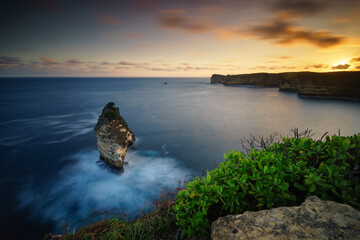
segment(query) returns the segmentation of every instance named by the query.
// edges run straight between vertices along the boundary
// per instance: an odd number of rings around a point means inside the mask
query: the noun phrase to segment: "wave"
[[[164,189],[174,189],[178,186],[179,180],[183,179],[187,172],[187,170],[179,165],[175,159],[168,157],[164,157],[153,152],[129,151],[126,157],[128,164],[124,166],[124,172],[120,174],[115,174],[97,163],[99,159],[98,151],[82,152],[71,156],[74,163],[62,169],[54,181],[45,183],[38,185],[31,183],[26,185],[18,196],[18,209],[30,209],[32,219],[38,219],[44,223],[50,221],[56,223],[57,230],[71,218],[72,222],[79,223],[82,219],[87,219],[93,214],[109,211],[115,214],[123,211],[128,214],[149,206],[152,201],[159,196],[160,192]]]
[[[16,146],[19,144],[53,144],[65,142],[74,137],[92,132],[97,120],[98,116],[94,113],[85,112],[87,113],[56,115],[46,116],[38,118],[31,118],[11,120],[6,122],[0,122],[0,125],[5,125],[4,130],[0,134],[0,146]],[[11,137],[7,136],[11,135]]]
[[[3,125],[15,123],[42,123],[47,121],[48,122],[51,124],[52,122],[48,120],[55,119],[70,118],[72,117],[86,115],[92,115],[95,113],[89,112],[83,112],[85,113],[68,114],[54,115],[50,115],[37,118],[28,118],[16,119],[0,122],[0,125]]]

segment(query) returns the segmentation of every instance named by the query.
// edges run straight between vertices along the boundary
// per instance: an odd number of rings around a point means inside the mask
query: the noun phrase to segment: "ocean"
[[[339,128],[342,135],[350,135],[360,132],[360,101],[352,99],[339,99],[300,97],[295,93],[279,92],[277,88],[242,87],[238,86],[228,87],[210,83],[210,78],[0,78],[0,182],[1,186],[0,217],[1,239],[41,239],[47,232],[60,232],[62,226],[70,222],[72,226],[80,226],[83,220],[97,220],[106,213],[113,215],[124,212],[131,216],[144,209],[166,189],[173,189],[188,176],[187,180],[217,166],[223,159],[223,154],[231,150],[242,150],[241,140],[251,134],[267,136],[275,131],[285,137],[291,128],[312,129],[317,139],[327,132],[337,135]],[[103,107],[110,101],[114,101],[138,140],[129,150],[126,158],[127,164],[122,173],[114,172],[99,159],[94,128]]]

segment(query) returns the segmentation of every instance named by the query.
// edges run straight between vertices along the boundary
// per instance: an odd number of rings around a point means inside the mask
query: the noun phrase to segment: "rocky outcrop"
[[[126,155],[128,147],[132,145],[136,141],[135,136],[133,132],[129,129],[127,123],[121,116],[118,109],[113,102],[109,102],[104,108],[98,120],[95,130],[96,136],[98,141],[97,143],[100,155],[101,158],[113,166],[121,168],[123,165],[124,159]]]
[[[273,75],[268,73],[256,73],[252,74],[230,75],[220,75],[216,74],[212,75],[211,79],[211,83],[220,83],[226,85],[249,85],[253,86],[270,87],[275,87],[279,86],[280,82],[280,79]]]
[[[249,211],[238,215],[230,215],[218,219],[212,225],[212,240],[238,240],[242,239],[246,240],[285,239],[293,239],[291,240],[304,239],[360,239],[360,212],[350,206],[330,201],[321,201],[317,196],[313,196],[306,199],[301,206],[293,207],[282,207],[254,212]]]
[[[344,72],[328,72],[324,73],[306,72],[267,73],[242,74],[240,75],[222,75],[214,74],[211,78],[210,83],[220,83],[226,85],[249,85],[263,87],[279,87],[279,91],[295,91],[299,93],[299,95],[310,96],[346,97],[360,98],[360,71],[355,72],[348,71]]]

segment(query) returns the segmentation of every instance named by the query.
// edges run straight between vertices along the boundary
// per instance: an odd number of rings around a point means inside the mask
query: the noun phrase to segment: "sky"
[[[0,77],[68,76],[83,77],[209,77],[213,74],[235,74],[263,72],[316,71],[318,72],[339,71],[360,71],[360,0],[175,0],[76,0],[71,1],[59,0],[0,0]]]

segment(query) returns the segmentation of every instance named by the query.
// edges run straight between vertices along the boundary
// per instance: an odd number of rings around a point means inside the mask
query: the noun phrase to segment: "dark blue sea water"
[[[146,207],[165,188],[175,188],[186,175],[201,175],[201,170],[210,169],[223,160],[223,153],[233,149],[241,150],[240,140],[252,134],[267,135],[276,131],[285,136],[292,127],[313,129],[317,138],[325,132],[336,133],[340,128],[343,135],[355,134],[360,131],[360,102],[356,100],[315,98],[300,98],[294,93],[279,92],[276,88],[227,87],[209,84],[209,78],[1,78],[0,83],[0,185],[1,190],[0,205],[0,217],[1,239],[41,239],[45,233],[57,230],[70,219],[73,225],[104,211],[116,212],[123,210],[129,213]],[[108,101],[114,101],[138,139],[135,145],[130,149],[126,158],[128,162],[122,175],[113,173],[100,162],[93,128],[102,109]]]

